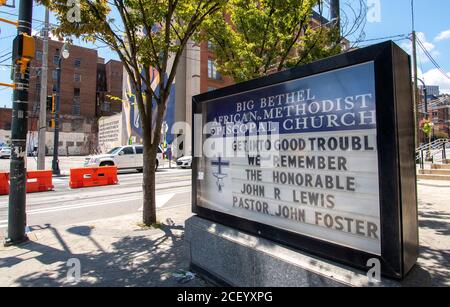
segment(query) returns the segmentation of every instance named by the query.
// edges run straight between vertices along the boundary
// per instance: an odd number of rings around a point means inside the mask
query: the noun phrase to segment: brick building
[[[61,60],[60,117],[60,130],[66,132],[90,132],[95,133],[95,123],[96,106],[95,102],[96,92],[96,88],[97,60],[98,58],[96,50],[71,45],[69,48],[70,54],[69,58]],[[36,52],[35,59],[31,62],[29,98],[30,123],[29,128],[30,131],[36,131],[39,114],[41,81],[42,51],[43,40],[36,36]],[[57,69],[60,50],[63,46],[63,42],[53,40],[49,40],[48,63],[47,95],[55,94],[57,90]]]
[[[67,132],[81,132],[96,131],[95,123],[98,116],[110,115],[121,112],[121,104],[116,101],[112,101],[108,96],[122,97],[122,85],[123,67],[119,61],[111,60],[105,64],[104,59],[99,58],[96,50],[78,46],[73,45],[69,46],[70,55],[68,59],[62,59],[61,64],[60,111],[61,130]],[[29,131],[37,131],[40,103],[41,77],[42,55],[42,39],[36,36],[36,54],[30,65],[29,106]],[[57,89],[57,68],[60,48],[64,45],[61,41],[49,40],[48,64],[47,95],[55,94]],[[0,108],[0,127],[9,127],[11,122],[11,109]],[[46,118],[50,119],[49,112]]]
[[[90,153],[96,148],[98,128],[97,121],[99,116],[110,115],[121,112],[121,103],[110,99],[109,96],[122,97],[122,84],[123,68],[121,62],[110,60],[105,64],[104,59],[99,58],[96,50],[70,44],[69,49],[70,54],[68,58],[61,60],[60,103],[60,151],[71,152],[68,147],[77,147],[75,152]],[[41,75],[43,42],[40,37],[36,37],[36,51],[35,58],[30,62],[29,107],[29,130],[31,135],[29,143],[35,143],[37,138],[40,105]],[[57,90],[57,69],[60,51],[63,45],[62,41],[49,40],[48,61],[47,95],[55,94]],[[11,108],[0,108],[0,130],[10,130],[11,124]],[[53,132],[49,125],[51,114],[47,111],[47,132]],[[53,151],[52,141],[47,137],[47,151]]]
[[[110,60],[105,64],[103,59],[99,58],[97,65],[97,81],[96,104],[96,117],[106,116],[110,116],[121,112],[122,106],[120,99],[122,99],[123,73],[123,66],[121,62],[113,60]]]
[[[442,137],[449,138],[450,136],[450,95],[444,95],[431,99],[429,99],[427,103],[428,105],[428,119],[434,124],[433,131],[433,139]],[[422,121],[426,118],[425,107],[423,102],[418,105],[419,116],[419,120]],[[422,132],[420,132],[421,142],[427,142],[427,140]]]
[[[232,78],[222,76],[217,70],[214,58],[213,45],[209,42],[202,42],[200,45],[200,93],[209,91],[235,84]]]
[[[10,108],[0,108],[0,130],[10,130],[11,128],[12,109]]]

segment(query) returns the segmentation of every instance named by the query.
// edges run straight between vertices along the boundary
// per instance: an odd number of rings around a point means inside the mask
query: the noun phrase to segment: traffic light
[[[0,0],[0,6],[3,6],[7,4],[7,0]]]
[[[21,73],[24,74],[26,70],[28,63],[34,58],[35,50],[35,41],[33,37],[25,33],[21,33],[17,35],[13,42],[13,56],[15,63],[21,65]]]
[[[52,109],[52,96],[47,96],[46,103],[46,109],[47,111],[51,111]]]
[[[55,120],[53,119],[52,118],[49,122],[49,128],[55,128]]]
[[[52,115],[55,111],[55,95],[49,95],[51,96],[47,96],[46,107],[47,111],[51,111]]]

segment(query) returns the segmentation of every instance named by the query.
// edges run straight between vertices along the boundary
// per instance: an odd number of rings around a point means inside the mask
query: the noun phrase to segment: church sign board
[[[409,56],[392,42],[386,42],[257,79],[193,97],[194,122],[193,137],[194,149],[193,172],[193,212],[199,216],[301,250],[345,264],[364,269],[371,258],[380,259],[382,275],[401,280],[416,262],[418,250],[416,182],[414,152],[414,131]]]

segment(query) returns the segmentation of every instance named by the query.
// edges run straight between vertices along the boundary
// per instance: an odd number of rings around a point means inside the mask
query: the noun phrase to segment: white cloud
[[[424,33],[422,32],[417,32],[417,37],[422,43],[426,50],[430,53],[432,57],[436,58],[440,54],[436,49],[435,51],[436,46],[432,43],[428,41]],[[426,56],[425,52],[421,49],[419,45],[417,43],[417,53],[419,64],[427,63],[430,62],[429,58]],[[405,51],[411,55],[412,55],[412,45],[411,41],[407,41],[403,43],[402,42],[401,46]]]
[[[436,36],[434,40],[437,41],[441,41],[445,40],[450,39],[450,28],[449,30],[443,31],[439,34]]]
[[[418,70],[419,77],[422,78],[427,85],[437,85],[441,88],[440,89],[441,94],[445,93],[450,95],[450,72],[446,73],[448,74],[449,78],[447,78],[436,68],[435,68],[423,73],[419,71],[421,70]]]

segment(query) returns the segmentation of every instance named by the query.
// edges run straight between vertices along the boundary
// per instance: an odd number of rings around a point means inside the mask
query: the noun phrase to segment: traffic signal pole
[[[25,232],[26,222],[26,157],[27,159],[26,141],[28,129],[28,99],[29,77],[29,62],[20,61],[18,54],[13,54],[14,62],[14,80],[15,88],[13,92],[11,142],[10,183],[8,217],[8,236],[6,240],[6,244],[18,244],[28,239]],[[19,6],[18,34],[16,40],[22,34],[26,34],[31,36],[33,0],[21,0]]]

